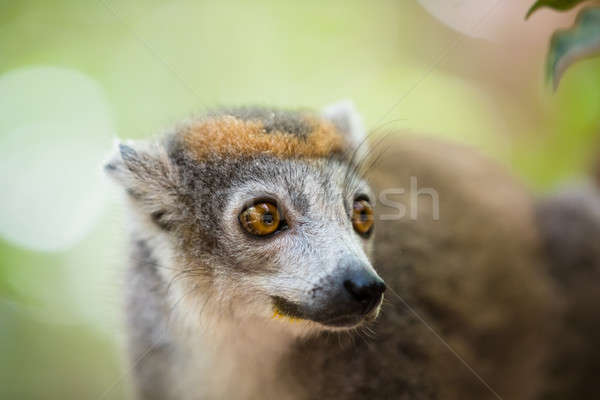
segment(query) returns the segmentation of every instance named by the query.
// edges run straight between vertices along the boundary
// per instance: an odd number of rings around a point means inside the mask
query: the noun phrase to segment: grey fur
[[[206,117],[229,115],[236,117],[243,120],[258,120],[263,122],[264,127],[267,132],[280,131],[304,137],[313,130],[305,117],[315,114],[309,110],[299,111],[292,111],[261,107],[235,107],[233,108],[224,108],[211,111],[206,113]]]
[[[553,278],[563,265],[578,257],[578,241],[568,247],[568,257],[555,256],[559,265],[549,267],[544,242],[561,247],[561,231],[539,222],[562,206],[538,204],[524,189],[498,167],[465,148],[429,141],[406,139],[386,144],[392,151],[368,174],[374,186],[370,189],[349,156],[315,160],[249,156],[200,162],[190,159],[174,131],[154,146],[123,146],[105,169],[130,193],[132,252],[127,284],[129,341],[135,384],[140,399],[438,399],[495,398],[491,388],[506,399],[533,399],[562,392],[549,383],[564,354],[553,352],[554,343],[564,332],[564,305],[569,295]],[[353,199],[362,194],[377,202],[381,189],[409,186],[410,177],[417,177],[421,186],[434,187],[440,196],[440,220],[432,218],[431,199],[420,195],[418,220],[376,221],[375,235],[367,239],[355,233],[350,220]],[[378,319],[375,311],[362,325],[351,330],[328,327],[317,321],[330,310],[339,278],[349,268],[362,268],[383,277],[389,288]],[[245,234],[237,220],[240,210],[259,197],[276,200],[289,223],[289,230],[263,240]],[[297,113],[250,109],[224,112],[272,121],[270,125],[294,134],[305,134]],[[295,314],[313,320],[294,322],[272,318],[272,308],[281,299],[300,308]],[[406,207],[413,206],[406,195],[395,200]],[[397,211],[379,203],[380,215]],[[600,223],[590,222],[588,232],[596,232]]]

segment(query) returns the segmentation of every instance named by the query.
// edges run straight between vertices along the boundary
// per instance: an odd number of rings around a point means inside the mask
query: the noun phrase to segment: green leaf
[[[528,19],[534,12],[540,8],[545,7],[554,8],[552,9],[563,11],[568,10],[587,0],[537,0],[531,7],[526,14],[525,19]]]
[[[600,54],[600,7],[595,7],[582,10],[578,15],[573,26],[567,30],[560,30],[554,33],[550,42],[550,48],[547,56],[546,65],[546,76],[547,80],[552,82],[554,90],[558,87],[560,80],[566,69],[579,60]]]

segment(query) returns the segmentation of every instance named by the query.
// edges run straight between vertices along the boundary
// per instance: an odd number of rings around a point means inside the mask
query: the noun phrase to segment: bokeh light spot
[[[105,203],[105,180],[102,175],[99,166],[111,145],[114,129],[110,111],[101,89],[98,84],[78,71],[53,67],[30,67],[11,71],[0,77],[0,184],[2,191],[0,198],[0,235],[12,243],[35,250],[52,251],[67,249],[82,239],[94,225],[101,213]]]

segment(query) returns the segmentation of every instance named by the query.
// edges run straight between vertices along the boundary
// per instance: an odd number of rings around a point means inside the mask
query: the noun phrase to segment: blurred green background
[[[569,180],[582,178],[598,147],[600,120],[600,60],[583,61],[568,71],[557,94],[544,87],[543,66],[550,31],[571,24],[573,13],[559,14],[541,10],[531,21],[522,21],[530,1],[499,2],[471,0],[472,7],[451,7],[436,0],[404,1],[205,2],[201,1],[40,1],[0,2],[0,300],[0,399],[129,399],[128,372],[123,361],[123,332],[120,308],[126,225],[115,190],[106,181],[99,168],[115,137],[136,139],[153,135],[183,117],[217,105],[264,104],[288,107],[320,107],[343,98],[353,99],[369,127],[379,132],[389,130],[437,136],[470,144],[504,164],[537,192],[546,192]]]

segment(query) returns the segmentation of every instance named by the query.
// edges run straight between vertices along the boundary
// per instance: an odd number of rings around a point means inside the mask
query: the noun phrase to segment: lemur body
[[[560,240],[539,218],[564,204],[539,206],[527,190],[489,161],[460,146],[419,139],[392,139],[380,163],[367,172],[373,186],[367,185],[355,160],[365,158],[364,135],[359,118],[349,105],[337,105],[320,114],[262,109],[224,110],[185,122],[154,145],[123,145],[105,169],[128,191],[131,221],[131,262],[127,278],[127,311],[131,366],[140,399],[445,399],[486,398],[535,399],[546,393],[570,390],[573,379],[563,385],[551,385],[561,364],[552,348],[564,333],[564,310],[568,308],[568,296],[550,272],[547,245]],[[593,243],[583,269],[596,277],[600,262]],[[409,192],[415,180],[420,188],[435,188],[435,196],[426,191]],[[600,218],[590,221],[591,232],[600,227]],[[411,210],[411,217],[396,218],[402,210]],[[572,262],[569,255],[554,270]],[[378,201],[375,217],[371,217],[371,205]],[[560,243],[552,246],[560,254]]]

